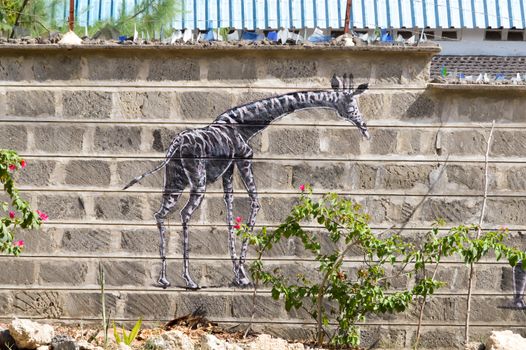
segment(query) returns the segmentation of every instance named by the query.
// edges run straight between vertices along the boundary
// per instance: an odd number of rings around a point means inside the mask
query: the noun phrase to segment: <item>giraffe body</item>
[[[160,209],[154,214],[160,234],[160,253],[162,264],[158,284],[165,289],[171,284],[166,277],[166,265],[165,242],[166,228],[163,221],[174,209],[184,190],[189,187],[190,197],[180,212],[183,234],[183,276],[187,288],[194,289],[200,288],[192,279],[189,272],[189,222],[194,212],[200,205],[205,194],[206,186],[222,177],[229,235],[229,250],[233,266],[235,284],[242,287],[250,284],[244,268],[248,246],[248,242],[245,238],[242,243],[239,258],[237,255],[233,222],[233,172],[237,169],[247,191],[251,205],[247,225],[251,231],[254,227],[257,213],[260,207],[252,167],[253,152],[248,142],[252,137],[266,128],[274,121],[297,110],[309,108],[329,108],[337,111],[340,117],[355,124],[364,136],[369,138],[368,129],[358,108],[355,96],[367,90],[367,84],[360,85],[356,90],[352,90],[352,76],[343,75],[343,77],[334,76],[331,82],[334,91],[315,91],[295,92],[256,101],[230,109],[219,115],[214,122],[205,127],[183,131],[173,139],[168,149],[166,158],[158,167],[132,180],[124,189],[133,185],[145,177],[165,168],[163,195]]]

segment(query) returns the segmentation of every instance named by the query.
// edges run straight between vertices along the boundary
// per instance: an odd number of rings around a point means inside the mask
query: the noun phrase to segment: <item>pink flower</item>
[[[242,222],[242,218],[243,217],[239,216],[235,218],[236,223],[240,224]]]
[[[16,166],[12,164],[9,165],[9,170],[11,171],[15,171],[16,170]]]
[[[306,185],[302,184],[299,186],[300,191],[303,191],[301,192],[305,191],[305,186]]]
[[[22,240],[20,240],[16,242],[15,241],[14,246],[19,246],[17,247],[23,248],[24,246],[24,241]]]
[[[27,164],[25,160],[21,160],[20,163],[20,165],[22,169],[26,167]]]
[[[43,212],[39,211],[41,210],[36,210],[37,213],[42,221],[46,221],[49,217],[48,215]]]
[[[12,219],[16,218],[15,217],[15,212],[13,211],[9,211],[9,217]]]
[[[241,229],[241,225],[239,223],[235,225],[234,228],[237,230]]]

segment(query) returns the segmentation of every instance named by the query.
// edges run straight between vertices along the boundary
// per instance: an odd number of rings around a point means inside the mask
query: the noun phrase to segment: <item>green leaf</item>
[[[130,345],[137,336],[140,330],[142,322],[142,318],[139,318],[138,320],[132,329],[130,333],[129,340],[130,338],[129,344],[126,345]]]
[[[121,343],[121,339],[119,335],[118,334],[116,326],[114,320],[113,322],[113,327],[115,340],[117,344]]]

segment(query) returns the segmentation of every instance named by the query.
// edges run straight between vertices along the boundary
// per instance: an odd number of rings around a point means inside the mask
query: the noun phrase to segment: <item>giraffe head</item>
[[[356,125],[364,137],[370,140],[370,135],[366,124],[357,104],[356,96],[361,94],[368,89],[368,84],[360,84],[355,90],[353,86],[353,78],[352,74],[344,74],[343,77],[334,75],[331,80],[331,85],[334,90],[343,93],[342,97],[337,104],[337,110],[340,116],[344,119],[351,122]]]

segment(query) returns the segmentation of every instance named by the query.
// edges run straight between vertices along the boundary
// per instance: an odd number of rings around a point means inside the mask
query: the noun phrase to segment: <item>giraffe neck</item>
[[[309,108],[326,108],[337,109],[338,103],[344,94],[343,92],[329,91],[307,91],[303,92],[296,92],[272,97],[256,101],[230,109],[219,115],[213,123],[239,124],[238,130],[243,137],[247,140],[267,127],[274,121],[286,115],[298,110]]]

